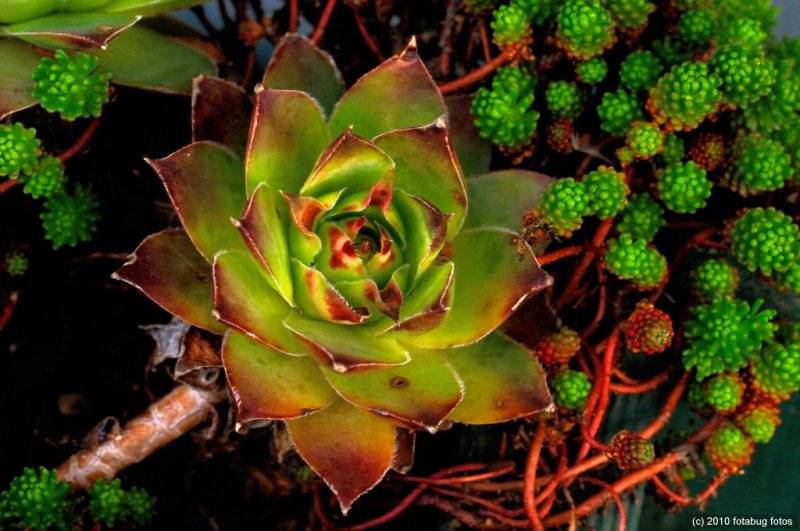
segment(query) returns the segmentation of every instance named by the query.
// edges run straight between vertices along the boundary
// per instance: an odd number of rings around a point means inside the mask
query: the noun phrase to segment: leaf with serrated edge
[[[220,334],[226,330],[225,326],[212,316],[213,287],[211,266],[197,251],[188,237],[182,230],[166,230],[147,237],[134,252],[130,260],[114,273],[113,277],[132,285],[137,288],[164,309],[195,326]]]
[[[445,113],[444,103],[438,88],[417,53],[416,43],[414,39],[402,53],[391,58],[363,76],[345,93],[336,106],[330,121],[331,134],[337,135],[352,125],[354,133],[366,138],[371,138],[396,129],[421,126],[432,122]]]
[[[263,78],[263,85],[269,88],[299,90],[307,93],[318,101],[328,115],[344,92],[344,82],[340,73],[333,60],[328,53],[321,50],[305,37],[295,33],[287,33],[282,39],[274,51]]]
[[[466,345],[480,339],[494,330],[505,321],[507,317],[529,297],[552,283],[552,279],[542,270],[529,247],[513,232],[497,228],[463,230],[453,242],[453,253],[451,259],[455,266],[455,289],[452,296],[451,308],[442,325],[422,334],[405,338],[409,343],[430,348],[446,348]]]
[[[249,137],[246,161],[246,177],[248,194],[264,181],[272,189],[292,194],[297,194],[314,166],[317,159],[330,143],[329,132],[319,105],[305,92],[269,89],[259,85],[255,90],[255,107]]]
[[[356,499],[379,483],[389,469],[395,452],[395,426],[390,420],[368,412],[350,404],[340,398],[325,409],[298,419],[285,421],[289,435],[300,456],[326,483],[338,498],[342,512],[346,514]]]
[[[252,109],[252,105],[246,92],[238,85],[222,79],[206,76],[199,76],[193,80],[192,101],[192,137],[194,142],[206,140],[218,142],[226,146],[243,158],[246,152],[247,136]]]
[[[257,420],[271,420],[297,418],[323,408],[333,401],[336,394],[321,373],[319,363],[314,358],[288,356],[261,343],[256,342],[232,330],[225,338],[222,349],[222,359],[232,397],[237,407],[237,419],[241,423]]]
[[[324,369],[324,375],[340,395],[353,404],[379,414],[394,418],[413,427],[434,432],[462,399],[462,385],[450,366],[438,352],[425,349],[413,349],[411,360],[404,365],[393,367],[366,368],[339,373],[331,369]]]
[[[464,385],[464,398],[448,417],[452,421],[470,424],[489,424],[509,421],[541,411],[551,407],[551,399],[547,388],[543,371],[528,349],[499,333],[494,333],[469,346],[441,351],[453,367]]]
[[[271,287],[266,274],[253,257],[247,251],[228,251],[217,254],[214,265],[214,311],[218,319],[227,325],[261,342],[285,353],[298,355],[307,353],[308,349],[292,334],[281,325],[282,321],[292,310],[280,295]]]
[[[298,313],[292,313],[284,321],[284,325],[306,341],[313,347],[314,353],[318,358],[338,372],[342,372],[362,367],[385,365],[402,365],[410,360],[409,353],[394,340],[376,338],[366,326],[343,326],[339,324],[311,319]]]

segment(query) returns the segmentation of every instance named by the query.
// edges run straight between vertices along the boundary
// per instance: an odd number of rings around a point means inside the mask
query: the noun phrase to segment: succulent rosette
[[[521,303],[551,282],[530,250],[512,230],[549,180],[531,172],[507,171],[471,177],[469,194],[454,144],[469,153],[480,139],[448,134],[446,104],[411,43],[405,51],[372,70],[346,92],[331,58],[300,36],[290,35],[279,46],[255,95],[248,135],[249,98],[240,89],[219,79],[197,78],[194,101],[194,143],[163,159],[149,161],[165,185],[184,228],[150,235],[115,276],[136,286],[164,308],[193,325],[223,335],[222,361],[239,422],[282,420],[299,455],[330,485],[345,512],[357,497],[376,485],[392,465],[400,443],[413,430],[435,431],[452,422],[487,424],[523,417],[547,407],[551,402],[541,369],[528,350],[495,330]]]

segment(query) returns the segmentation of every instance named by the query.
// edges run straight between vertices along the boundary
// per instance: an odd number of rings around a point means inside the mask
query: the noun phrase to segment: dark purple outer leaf
[[[252,104],[246,92],[236,84],[217,78],[205,76],[199,76],[193,80],[192,105],[192,136],[194,142],[207,140],[220,143],[228,147],[241,157],[245,155],[250,120],[252,112]]]

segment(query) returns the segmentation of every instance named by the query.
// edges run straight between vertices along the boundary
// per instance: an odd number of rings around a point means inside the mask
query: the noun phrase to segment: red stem
[[[500,67],[512,60],[513,54],[509,53],[502,53],[481,67],[470,72],[458,79],[440,85],[440,90],[443,95],[447,95],[458,91],[484,79]]]
[[[613,362],[616,353],[619,337],[619,330],[615,329],[612,333],[607,342],[604,354],[602,369],[602,378],[595,382],[592,393],[599,387],[599,397],[597,406],[591,418],[587,432],[589,436],[584,442],[579,451],[576,462],[582,461],[588,454],[590,447],[589,440],[594,439],[605,414],[609,400],[611,377]]]
[[[0,194],[4,193],[20,183],[19,179],[7,179],[0,183]]]
[[[660,479],[658,475],[654,475],[651,479],[655,486],[659,490],[669,498],[676,503],[680,505],[688,505],[692,503],[692,499],[688,497],[682,495],[675,492],[671,489]]]
[[[535,502],[535,478],[542,446],[544,439],[546,425],[541,421],[537,427],[527,458],[524,480],[523,495],[525,508],[532,527],[534,531],[543,531],[544,528],[538,514]]]
[[[562,248],[540,256],[537,259],[540,265],[546,265],[567,257],[577,256],[582,253],[584,249],[583,246],[577,245]]]
[[[315,29],[310,38],[310,41],[315,44],[318,44],[329,21],[337,0],[328,0],[325,6]]]
[[[619,516],[618,531],[625,531],[627,527],[626,522],[626,513],[624,505],[619,494],[615,492],[607,482],[592,478],[582,478],[586,481],[603,487],[613,498],[618,508]]]
[[[80,152],[90,140],[96,131],[100,123],[99,119],[93,119],[81,135],[75,142],[74,144],[57,156],[62,163],[67,161]]]
[[[556,311],[561,309],[573,296],[579,284],[595,257],[597,252],[605,240],[612,227],[613,222],[613,218],[605,218],[597,228],[592,241],[592,248],[588,249],[583,258],[576,268],[566,287],[555,304]]]
[[[296,32],[298,27],[299,11],[298,4],[299,0],[290,0],[289,5],[289,26],[288,30],[292,33]]]
[[[357,8],[353,8],[354,19],[360,34],[368,47],[379,62],[385,61],[385,58],[381,52],[377,44],[367,29],[361,17],[360,12]]]
[[[429,477],[405,476],[398,476],[396,480],[418,483],[422,483],[432,485],[448,485],[469,483],[497,477],[510,473],[514,471],[514,465],[509,465],[504,467],[484,473],[465,476],[461,476],[453,478],[437,479]]]
[[[665,370],[648,380],[634,384],[629,384],[611,383],[610,389],[614,392],[624,394],[637,394],[646,392],[654,389],[669,379],[670,373],[673,367],[669,366]]]

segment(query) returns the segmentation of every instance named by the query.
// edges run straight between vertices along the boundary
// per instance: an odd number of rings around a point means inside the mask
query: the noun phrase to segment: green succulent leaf
[[[541,194],[554,179],[540,173],[522,170],[511,169],[488,173],[470,179],[468,191],[469,203],[469,212],[463,229],[483,227],[500,227],[515,231],[521,226],[523,214],[535,206]]]
[[[422,349],[413,349],[411,361],[401,366],[367,368],[339,373],[331,369],[324,369],[324,375],[340,395],[353,404],[381,415],[391,417],[418,429],[424,429],[434,432],[462,399],[462,390],[460,381],[449,365],[438,352]]]
[[[406,234],[406,259],[411,268],[411,278],[416,278],[424,273],[439,254],[447,240],[447,223],[450,216],[443,213],[437,208],[423,199],[400,190],[395,190],[394,203],[400,214]]]
[[[4,33],[22,40],[39,47],[52,50],[59,49],[104,48],[108,45],[110,41],[135,24],[141,17],[136,15],[103,13],[55,13],[46,16],[7,26],[2,29]]]
[[[354,406],[342,399],[338,399],[325,409],[298,419],[285,421],[289,435],[300,455],[316,473],[322,477],[338,498],[342,510],[345,515],[356,499],[376,485],[390,468],[395,451],[395,426],[390,420]]]
[[[262,181],[274,190],[297,194],[313,168],[317,159],[329,145],[330,138],[321,109],[316,102],[305,93],[256,87],[255,106],[247,152],[247,191],[252,192]]]
[[[330,55],[317,47],[307,38],[295,33],[290,33],[285,35],[275,50],[263,78],[262,84],[267,88],[286,90],[298,90],[307,93],[317,101],[329,117],[335,105],[345,91],[343,78]]]
[[[222,349],[222,358],[231,394],[236,404],[238,422],[296,418],[326,407],[337,395],[325,379],[316,360],[309,357],[290,356],[254,341],[243,335],[233,331],[226,335]]]
[[[324,363],[339,372],[372,366],[402,365],[410,361],[409,352],[394,340],[377,338],[364,326],[342,326],[335,323],[311,319],[293,311],[284,321],[284,325],[306,341],[312,348],[314,355]]]
[[[312,317],[340,324],[361,324],[370,316],[366,308],[353,308],[320,271],[306,265],[295,258],[291,258],[296,301],[302,309]]]
[[[197,142],[189,145],[162,159],[148,161],[164,183],[168,193],[182,224],[200,252],[211,262],[220,249],[245,249],[244,243],[230,220],[239,217],[246,200],[243,183],[244,167],[241,160],[221,145],[209,142]]]
[[[441,266],[434,266],[427,270],[410,293],[400,308],[399,321],[381,333],[381,336],[396,338],[419,334],[435,328],[443,322],[450,308],[453,290],[454,264],[450,262]]]
[[[413,41],[402,53],[388,60],[363,76],[344,95],[336,106],[330,120],[330,129],[333,135],[337,135],[352,126],[355,134],[367,138],[373,138],[381,134],[398,129],[423,126],[432,122],[445,113],[444,103],[438,88],[417,54],[415,41]]]
[[[380,289],[374,280],[368,278],[334,283],[334,287],[354,306],[367,308],[371,317],[366,323],[375,323],[380,320],[386,320],[376,312],[380,312],[395,321],[399,318],[399,312],[404,299],[403,294],[408,283],[408,275],[409,267],[407,264],[395,270],[384,288]]]
[[[450,311],[441,325],[423,334],[407,338],[408,342],[428,348],[450,348],[473,343],[493,331],[521,304],[529,297],[552,283],[552,279],[539,266],[530,248],[523,243],[520,247],[517,234],[504,229],[493,228],[463,230],[453,241],[452,261],[455,265],[455,290]],[[517,257],[518,245],[522,254]]]
[[[201,4],[205,0],[110,0],[112,1],[102,7],[103,11],[109,12],[126,13],[132,13],[147,16],[152,16],[169,12]]]
[[[395,130],[375,138],[375,144],[387,153],[395,163],[395,185],[398,189],[413,193],[425,199],[441,211],[451,215],[448,221],[448,236],[452,239],[459,231],[465,218],[467,196],[462,174],[443,119],[438,119],[434,123],[421,127]]]
[[[474,119],[470,111],[473,96],[468,94],[456,94],[444,98],[447,114],[448,130],[456,153],[464,174],[468,178],[489,172],[492,152],[492,145],[489,140],[480,136],[479,129],[475,126]]]
[[[500,333],[493,333],[478,342],[468,346],[442,351],[463,382],[465,397],[449,416],[449,420],[470,424],[488,424],[504,422],[523,417],[547,408],[552,404],[542,369],[529,350]]]
[[[213,286],[211,266],[198,252],[185,232],[181,230],[167,230],[152,235],[145,239],[134,252],[129,261],[114,273],[113,277],[134,286],[167,311],[196,326],[212,332],[222,334],[226,329],[224,325],[212,317]]]
[[[205,141],[214,141],[224,145],[243,158],[246,152],[247,139],[250,117],[252,113],[252,104],[246,92],[238,85],[222,79],[201,75],[194,79],[192,93],[192,138],[194,142]]]
[[[32,76],[38,65],[41,58],[32,48],[14,39],[0,38],[0,86],[0,120],[18,111],[34,105],[39,101],[31,95],[35,87],[35,83]]]
[[[309,349],[280,323],[293,310],[270,285],[267,275],[259,265],[248,253],[239,251],[229,251],[218,254],[215,260],[213,269],[214,281],[214,315],[223,323],[283,353],[299,355],[307,353]]]

